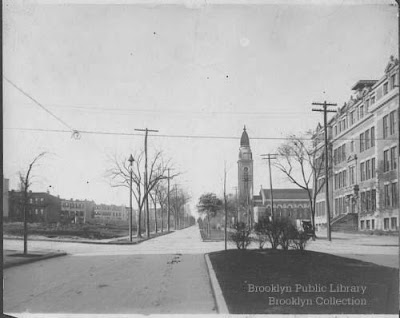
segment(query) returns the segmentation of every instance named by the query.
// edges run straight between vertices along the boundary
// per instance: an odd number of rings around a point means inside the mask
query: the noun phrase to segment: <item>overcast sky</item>
[[[176,170],[184,172],[176,181],[190,193],[194,204],[203,192],[222,193],[224,161],[228,167],[227,186],[229,193],[237,183],[237,162],[240,136],[246,124],[254,159],[254,187],[257,193],[261,185],[269,187],[266,163],[260,159],[260,154],[273,152],[283,140],[251,139],[255,137],[277,138],[315,128],[323,115],[311,111],[313,101],[327,100],[341,105],[350,98],[352,84],[361,79],[379,79],[391,55],[397,56],[397,7],[387,5],[295,5],[289,1],[284,5],[269,4],[265,5],[199,5],[191,0],[191,5],[89,4],[32,5],[30,1],[4,1],[4,76],[37,100],[69,126],[76,130],[121,133],[134,133],[135,128],[158,129],[159,133],[149,135],[149,148],[162,150],[165,157],[171,158]],[[71,139],[71,133],[53,132],[49,130],[69,130],[66,126],[36,105],[8,82],[4,82],[4,175],[15,189],[18,184],[18,171],[25,170],[29,162],[41,151],[51,152],[35,170],[34,191],[46,191],[51,184],[53,193],[65,198],[92,199],[99,203],[129,204],[129,196],[125,189],[111,188],[104,174],[110,166],[109,155],[127,156],[143,149],[143,136],[102,135],[81,133],[81,140]],[[201,139],[166,137],[161,135],[198,135],[231,137],[234,139]],[[274,187],[290,187],[282,175],[274,169]],[[29,131],[20,129],[40,129],[45,131]]]

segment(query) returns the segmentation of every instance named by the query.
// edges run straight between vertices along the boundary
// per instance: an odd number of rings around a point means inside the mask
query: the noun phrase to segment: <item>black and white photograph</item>
[[[400,79],[400,0],[2,0],[2,284],[2,317],[68,317],[271,316],[280,317],[307,316],[346,317],[350,315],[396,317],[399,313]]]

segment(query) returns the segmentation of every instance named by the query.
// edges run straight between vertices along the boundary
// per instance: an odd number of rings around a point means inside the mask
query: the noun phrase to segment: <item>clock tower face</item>
[[[249,139],[245,128],[244,128],[241,139],[239,151],[238,170],[238,190],[239,202],[241,206],[250,205],[252,201],[253,195],[253,164],[252,153],[250,148]]]

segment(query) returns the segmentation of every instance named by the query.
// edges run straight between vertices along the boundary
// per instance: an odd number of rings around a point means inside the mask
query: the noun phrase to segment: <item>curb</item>
[[[47,259],[54,258],[67,255],[67,253],[63,252],[59,252],[61,253],[54,253],[46,255],[36,258],[32,258],[20,260],[16,262],[10,262],[3,264],[3,269],[4,269],[16,266],[27,264],[43,260]]]
[[[118,238],[113,241],[107,242],[83,240],[59,239],[54,239],[48,238],[50,239],[40,238],[30,238],[27,240],[32,241],[52,242],[69,243],[89,244],[102,245],[135,245],[143,242],[149,240],[162,236],[173,233],[176,231],[171,231],[166,233],[160,234],[154,237],[146,238],[141,239],[143,240],[132,242],[117,242]],[[23,240],[23,238],[19,237],[3,237],[4,240]]]
[[[216,302],[218,314],[229,314],[229,311],[226,303],[221,289],[218,281],[216,277],[215,271],[214,271],[208,254],[205,254],[205,259],[207,266],[208,271],[211,285],[214,297]]]

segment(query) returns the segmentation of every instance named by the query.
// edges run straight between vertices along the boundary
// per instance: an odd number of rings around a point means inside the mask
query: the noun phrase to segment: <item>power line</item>
[[[47,104],[47,107],[58,108],[66,108],[70,110],[73,109],[88,111],[101,112],[107,111],[114,112],[120,112],[135,113],[139,112],[146,113],[165,113],[169,114],[173,113],[180,114],[187,114],[210,115],[253,115],[257,116],[264,115],[294,115],[292,116],[301,115],[306,115],[306,112],[302,112],[284,111],[270,111],[254,112],[232,111],[193,111],[174,109],[160,108],[162,109],[137,109],[125,108],[103,107],[97,106],[91,107],[79,106],[71,104],[71,105],[66,104],[62,105],[54,104]]]
[[[29,94],[19,87],[14,83],[6,77],[3,74],[3,78],[10,84],[15,88],[21,93],[25,96],[31,100],[49,114],[61,123],[72,131],[75,132],[75,130],[63,120],[59,117],[50,111],[38,101]]]
[[[176,138],[199,139],[211,139],[232,140],[236,140],[241,139],[237,136],[232,136],[194,135],[185,135],[155,134],[151,136],[157,137],[168,138]],[[137,133],[121,132],[104,131],[98,130],[99,131],[89,130],[79,130],[79,133],[84,134],[104,135],[127,136],[144,136],[144,134]],[[66,133],[70,133],[70,130],[52,129],[28,128],[9,127],[5,127],[4,130],[32,131],[43,132]],[[250,137],[249,140],[292,140],[292,138],[288,137]],[[350,141],[355,140],[354,138],[338,138],[334,141]],[[375,140],[397,141],[397,139],[385,138],[375,138]],[[312,138],[301,138],[297,137],[296,140],[310,141],[315,140]]]

